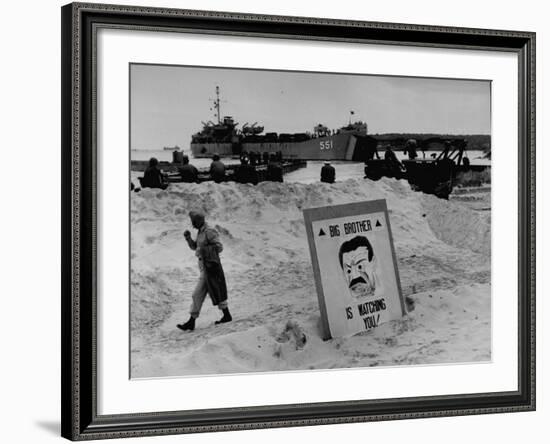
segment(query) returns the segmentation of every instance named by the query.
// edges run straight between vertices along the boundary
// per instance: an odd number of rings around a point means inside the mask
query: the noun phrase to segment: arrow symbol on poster
[[[377,220],[375,226],[377,227],[381,227],[382,225],[379,220]]]
[[[322,228],[321,228],[318,235],[321,236],[325,236],[326,234]]]

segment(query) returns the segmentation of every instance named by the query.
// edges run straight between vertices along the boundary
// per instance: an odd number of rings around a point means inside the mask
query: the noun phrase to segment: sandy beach
[[[407,182],[384,178],[379,181],[351,179],[333,184],[277,183],[265,182],[257,186],[233,183],[172,184],[167,191],[146,189],[139,193],[131,193],[131,374],[133,378],[269,371],[473,362],[491,360],[490,214],[488,193],[472,205],[471,196],[465,193],[447,201],[411,190]],[[415,309],[403,318],[350,338],[322,341],[320,337],[320,315],[302,214],[304,208],[380,198],[387,199],[403,292],[415,301]],[[210,225],[219,231],[224,247],[222,255],[234,321],[222,326],[212,325],[221,314],[207,299],[194,332],[181,332],[175,325],[187,319],[190,296],[198,276],[196,260],[183,238],[183,230],[190,228],[187,212],[192,209],[204,210]],[[293,333],[297,328],[303,330],[307,339],[304,345]]]

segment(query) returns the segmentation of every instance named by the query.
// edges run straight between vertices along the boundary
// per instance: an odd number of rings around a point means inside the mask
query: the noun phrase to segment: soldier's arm
[[[193,240],[188,230],[186,230],[185,234],[184,232],[184,237],[188,244],[191,250],[196,250],[197,246],[197,244],[195,240]]]

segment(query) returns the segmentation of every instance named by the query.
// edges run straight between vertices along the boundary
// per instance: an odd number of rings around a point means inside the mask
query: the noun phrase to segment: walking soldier
[[[198,230],[196,240],[192,239],[191,234],[187,229],[183,234],[190,248],[196,252],[200,274],[199,279],[192,295],[192,300],[189,320],[183,324],[179,324],[176,326],[182,330],[194,330],[195,326],[195,321],[199,316],[203,302],[208,294],[212,301],[213,305],[217,306],[223,313],[223,317],[214,323],[217,324],[230,322],[232,318],[228,308],[226,283],[224,274],[219,255],[223,249],[218,233],[205,222],[205,217],[202,213],[192,210],[189,214],[191,221],[193,227]]]

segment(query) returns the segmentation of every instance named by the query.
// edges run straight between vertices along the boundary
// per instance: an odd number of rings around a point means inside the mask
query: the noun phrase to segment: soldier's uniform
[[[198,265],[200,273],[199,279],[195,288],[192,294],[192,302],[190,310],[190,315],[195,319],[199,317],[201,308],[208,292],[207,287],[204,258],[203,256],[207,248],[213,248],[217,255],[223,251],[223,246],[220,241],[217,231],[209,227],[205,221],[198,231],[196,240],[189,238],[188,243],[191,249],[196,251],[196,255],[198,260]],[[214,304],[221,310],[228,307],[227,299],[218,301],[213,300]]]

